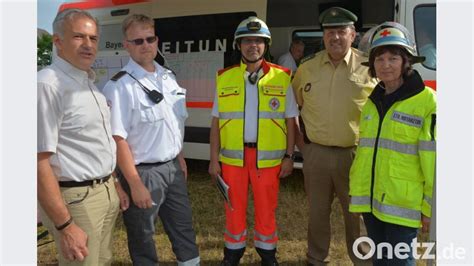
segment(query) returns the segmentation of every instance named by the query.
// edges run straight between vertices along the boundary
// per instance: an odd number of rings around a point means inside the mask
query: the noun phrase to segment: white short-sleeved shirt
[[[53,154],[50,158],[50,163],[56,176],[61,181],[75,181],[80,182],[106,176],[114,170],[116,162],[116,146],[111,134],[110,121],[110,114],[105,98],[97,89],[93,83],[95,76],[92,70],[88,72],[83,71],[76,68],[60,57],[56,57],[51,65],[37,73],[37,152],[52,152]]]
[[[258,89],[257,84],[251,84],[248,79],[250,72],[244,71],[245,89],[245,115],[244,142],[257,142],[258,114]],[[291,83],[287,89],[285,111],[285,117],[288,118],[297,117],[299,114]],[[218,106],[218,99],[216,94],[214,100],[212,112],[212,116],[219,117]],[[262,75],[262,72],[259,73],[259,79]]]
[[[291,70],[293,74],[296,72],[297,68],[296,62],[290,52],[288,52],[280,56],[280,57],[277,62],[278,65],[285,67]]]
[[[177,84],[174,74],[169,70],[162,67],[155,62],[155,72],[148,72],[131,58],[129,62],[122,70],[129,73],[149,90],[156,90],[163,94],[164,98],[160,103],[156,104],[150,100],[137,81],[127,74],[116,81],[110,81],[105,85],[103,92],[111,109],[111,116],[112,134],[124,138],[127,142],[133,155],[135,164],[146,163],[164,162],[175,158],[183,148],[184,128],[184,123],[188,115],[186,108],[186,91]]]

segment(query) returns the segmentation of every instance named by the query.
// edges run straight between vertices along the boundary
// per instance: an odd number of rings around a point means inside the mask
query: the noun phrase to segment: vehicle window
[[[214,98],[215,86],[215,75],[218,70],[239,62],[240,58],[236,59],[236,53],[233,48],[233,42],[235,30],[241,21],[251,16],[256,16],[255,12],[238,12],[234,13],[210,14],[178,17],[160,18],[155,18],[155,30],[160,39],[158,45],[165,58],[157,55],[156,62],[166,65],[175,72],[178,82],[182,87],[187,89],[187,93],[186,98],[188,102],[212,102]]]
[[[99,42],[99,51],[111,51],[124,50],[123,44],[122,43],[123,37],[122,33],[121,24],[111,24],[109,25],[99,25],[99,31],[100,35]]]
[[[418,54],[426,57],[425,63],[423,61],[423,66],[430,69],[436,70],[436,5],[421,5],[416,7],[414,11],[414,17],[415,39],[417,46]]]
[[[319,30],[298,30],[293,32],[293,39],[300,39],[305,43],[304,56],[304,57],[308,55],[313,54],[319,51],[324,49],[323,34],[323,32]]]

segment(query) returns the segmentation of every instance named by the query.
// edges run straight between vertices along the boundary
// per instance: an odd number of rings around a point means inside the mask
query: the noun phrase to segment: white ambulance
[[[209,160],[209,136],[212,104],[215,88],[215,74],[217,70],[229,66],[234,61],[232,44],[234,31],[241,20],[254,15],[266,21],[272,34],[272,45],[270,51],[274,61],[281,55],[287,52],[292,38],[298,36],[306,43],[305,56],[323,49],[322,33],[318,20],[319,13],[332,6],[341,6],[354,12],[360,18],[356,24],[359,35],[376,25],[386,21],[396,21],[406,26],[414,35],[419,48],[426,46],[430,48],[425,56],[434,55],[430,62],[416,67],[429,86],[436,88],[436,5],[434,0],[352,0],[348,1],[314,0],[154,0],[106,0],[104,1],[82,1],[64,3],[59,9],[78,8],[87,10],[98,19],[100,28],[100,40],[98,57],[93,67],[97,74],[97,86],[101,89],[109,79],[125,65],[129,58],[122,45],[121,23],[126,16],[133,13],[146,14],[155,20],[156,33],[159,38],[159,47],[166,61],[159,55],[156,60],[161,64],[165,64],[175,72],[180,85],[188,90],[187,103],[189,117],[186,122],[185,143],[185,154],[187,158]],[[419,52],[425,52],[424,48]]]

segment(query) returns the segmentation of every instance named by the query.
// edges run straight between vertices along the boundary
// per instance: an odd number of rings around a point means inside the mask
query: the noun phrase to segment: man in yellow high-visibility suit
[[[263,21],[255,17],[250,17],[240,23],[235,33],[234,46],[241,54],[241,63],[218,71],[216,82],[217,88],[212,115],[213,115],[210,140],[211,154],[209,173],[214,178],[221,174],[220,160],[222,164],[222,177],[229,186],[230,206],[226,203],[225,210],[226,216],[224,260],[221,265],[237,265],[245,250],[247,232],[246,227],[247,191],[250,183],[254,195],[255,221],[254,241],[256,249],[262,260],[262,265],[278,265],[276,258],[277,235],[275,214],[279,185],[279,177],[284,177],[290,174],[293,167],[294,135],[295,117],[299,116],[290,82],[291,70],[267,62],[263,57],[271,43],[271,36],[267,26]]]

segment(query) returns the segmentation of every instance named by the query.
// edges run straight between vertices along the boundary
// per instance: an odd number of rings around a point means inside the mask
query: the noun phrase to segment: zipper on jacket
[[[375,173],[376,159],[380,134],[382,125],[386,112],[384,113],[382,108],[384,108],[380,104],[380,102],[375,102],[373,101],[375,105],[379,115],[379,123],[378,127],[377,134],[374,145],[374,150],[372,162],[371,177],[371,192],[370,196],[371,208],[372,210],[373,202],[374,189],[375,177]]]
[[[436,125],[436,114],[432,114],[431,117],[430,133],[431,135],[431,141],[435,141],[435,133],[434,133]]]
[[[259,107],[260,103],[259,90],[259,81],[258,79],[256,84],[257,92],[257,124],[256,141],[256,169],[259,169],[258,165],[258,161],[259,145],[258,139],[259,129]]]
[[[243,151],[242,149],[243,155],[242,153],[243,166],[245,166],[245,119],[246,101],[246,82],[244,78],[244,91],[243,89],[244,96],[243,94],[244,101],[243,116],[242,121],[243,119],[243,127],[242,131],[243,137],[242,139],[243,143]]]

